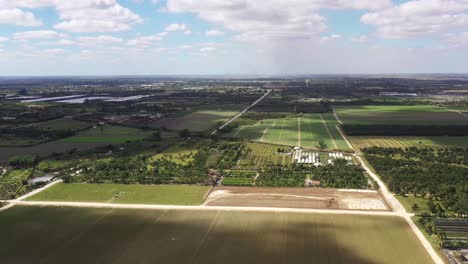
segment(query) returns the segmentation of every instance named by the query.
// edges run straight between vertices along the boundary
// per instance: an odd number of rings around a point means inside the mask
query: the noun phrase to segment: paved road
[[[260,98],[247,107],[242,111],[238,114],[229,120],[224,124],[217,129],[211,133],[211,135],[215,135],[219,130],[221,130],[231,123],[239,118],[245,113],[251,109],[251,108],[260,102],[269,95],[272,91],[273,90],[268,90],[268,92],[266,93]]]

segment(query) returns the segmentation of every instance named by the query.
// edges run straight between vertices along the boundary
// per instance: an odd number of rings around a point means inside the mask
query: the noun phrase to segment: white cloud
[[[1,9],[3,8],[0,4],[0,24],[8,24],[20,26],[38,26],[42,25],[42,22],[35,17],[33,13],[16,8]]]
[[[28,26],[34,26],[41,25],[41,22],[35,18],[33,14],[20,9],[21,8],[55,7],[62,21],[54,26],[55,29],[73,32],[117,32],[130,30],[132,24],[144,22],[142,18],[128,9],[122,6],[115,0],[82,0],[78,1],[64,0],[24,0],[20,1],[0,0],[0,23],[21,25]]]
[[[377,34],[382,37],[389,38],[408,38],[421,36],[450,31],[455,29],[468,28],[468,14],[464,13],[468,11],[468,1],[464,0],[413,0],[390,8],[375,12],[367,13],[361,17],[361,22],[367,24],[377,26]]]
[[[218,49],[215,47],[208,46],[210,47],[204,47],[200,49],[200,52],[204,53],[216,51]]]
[[[236,38],[244,40],[259,40],[269,38],[308,38],[326,30],[325,18],[317,13],[321,9],[355,9],[374,10],[390,6],[391,2],[388,0],[296,0],[292,1],[276,0],[263,1],[245,0],[215,1],[217,0],[167,0],[166,7],[168,12],[178,13],[187,12],[197,14],[199,18],[214,24],[222,26],[231,31],[238,32],[241,34]]]
[[[450,33],[452,34],[447,34],[445,40],[451,47],[464,47],[468,46],[468,32],[464,32],[456,34]]]
[[[0,42],[5,42],[9,40],[9,38],[4,37],[0,37]]]
[[[187,30],[187,26],[185,24],[181,24],[173,23],[175,24],[171,24],[167,26],[166,25],[165,31],[169,32],[178,31],[185,31]]]
[[[109,44],[119,44],[124,42],[123,38],[119,38],[107,35],[99,35],[101,36],[91,37],[78,37],[77,40],[79,44],[79,45],[88,46],[106,45]]]
[[[179,49],[190,49],[194,48],[190,45],[182,45],[180,46],[176,47]]]
[[[34,31],[30,31],[20,32],[14,33],[13,38],[17,40],[21,40],[40,39],[51,39],[65,36],[65,35],[52,30],[38,30]]]
[[[359,43],[365,43],[369,41],[371,39],[366,35],[360,35],[362,36],[352,37],[351,40],[352,42]]]
[[[183,32],[185,35],[191,35],[193,32],[191,30],[187,30]]]
[[[225,34],[225,32],[219,30],[213,29],[214,30],[209,30],[205,32],[205,36],[224,36]]]
[[[66,52],[64,51],[66,50],[58,48],[56,49],[45,49],[47,50],[43,51],[49,55],[60,55]]]
[[[155,42],[160,41],[165,38],[168,34],[168,32],[162,32],[154,35],[144,36],[139,37],[135,39],[128,40],[126,44],[131,46],[135,46],[146,47],[153,45]]]
[[[342,38],[341,35],[336,34],[332,34],[332,35],[321,37],[320,40],[321,43],[324,43],[340,39]]]

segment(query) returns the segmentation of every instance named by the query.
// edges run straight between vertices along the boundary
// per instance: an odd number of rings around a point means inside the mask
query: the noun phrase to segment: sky
[[[326,74],[468,73],[468,0],[222,0],[0,0],[0,76],[85,75],[221,75],[255,74],[262,75]]]

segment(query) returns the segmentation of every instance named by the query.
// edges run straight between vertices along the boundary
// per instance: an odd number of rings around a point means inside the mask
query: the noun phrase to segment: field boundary
[[[10,203],[23,206],[43,206],[66,207],[91,208],[111,208],[134,209],[163,210],[182,210],[205,211],[225,211],[266,212],[280,212],[303,213],[335,214],[362,215],[389,216],[403,217],[395,212],[389,211],[358,210],[346,209],[316,209],[294,208],[257,207],[227,206],[206,206],[202,205],[196,206],[172,205],[158,205],[136,204],[121,204],[99,203],[77,202],[57,202],[35,201],[19,201],[11,200]]]

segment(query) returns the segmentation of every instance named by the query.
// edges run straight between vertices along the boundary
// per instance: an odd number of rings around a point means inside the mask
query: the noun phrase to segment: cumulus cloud
[[[208,36],[224,36],[225,34],[225,32],[219,30],[213,29],[214,30],[209,30],[205,32],[205,35]]]
[[[117,32],[129,30],[133,24],[144,22],[142,18],[128,9],[122,6],[115,0],[82,0],[78,1],[62,0],[24,0],[20,1],[0,0],[0,24],[12,24],[28,26],[35,26],[43,24],[30,12],[22,10],[21,8],[26,8],[30,9],[42,7],[55,7],[62,21],[54,26],[55,29],[73,32]]]
[[[130,46],[148,47],[149,46],[153,45],[155,42],[160,41],[165,38],[168,34],[167,30],[163,32],[152,35],[145,36],[141,36],[137,38],[129,40],[128,40],[126,44]]]
[[[326,30],[326,19],[317,13],[321,9],[354,9],[375,10],[387,7],[391,4],[389,0],[295,0],[291,1],[275,0],[266,1],[246,0],[233,0],[229,1],[219,0],[167,0],[166,9],[169,12],[178,13],[187,12],[197,14],[199,18],[204,20],[224,27],[229,30],[240,33],[237,39],[248,40],[253,40],[271,38],[308,38]]]
[[[43,25],[41,21],[35,17],[33,13],[16,8],[12,8],[4,9],[0,6],[0,24],[8,24],[20,26],[38,26]]]
[[[332,35],[321,37],[320,40],[321,43],[326,43],[332,41],[337,40],[342,38],[342,36],[337,34],[332,34]]]
[[[119,44],[124,42],[125,41],[121,38],[114,37],[109,35],[99,35],[101,36],[91,37],[79,37],[78,36],[77,41],[79,45],[88,46],[106,45],[111,44]]]
[[[185,24],[181,24],[173,23],[175,24],[171,24],[167,26],[166,25],[165,31],[169,32],[176,31],[185,31],[187,30],[187,26]]]
[[[0,37],[0,42],[5,42],[9,40],[9,38],[4,37]]]
[[[385,38],[409,38],[444,32],[451,30],[468,27],[468,14],[464,13],[468,11],[468,1],[464,0],[412,0],[389,8],[374,12],[364,14],[361,18],[361,22],[370,25],[376,26],[378,35]]]
[[[13,38],[17,40],[21,40],[40,39],[50,39],[57,38],[65,36],[65,35],[52,30],[37,30],[35,31],[30,31],[20,32],[14,33]]]

